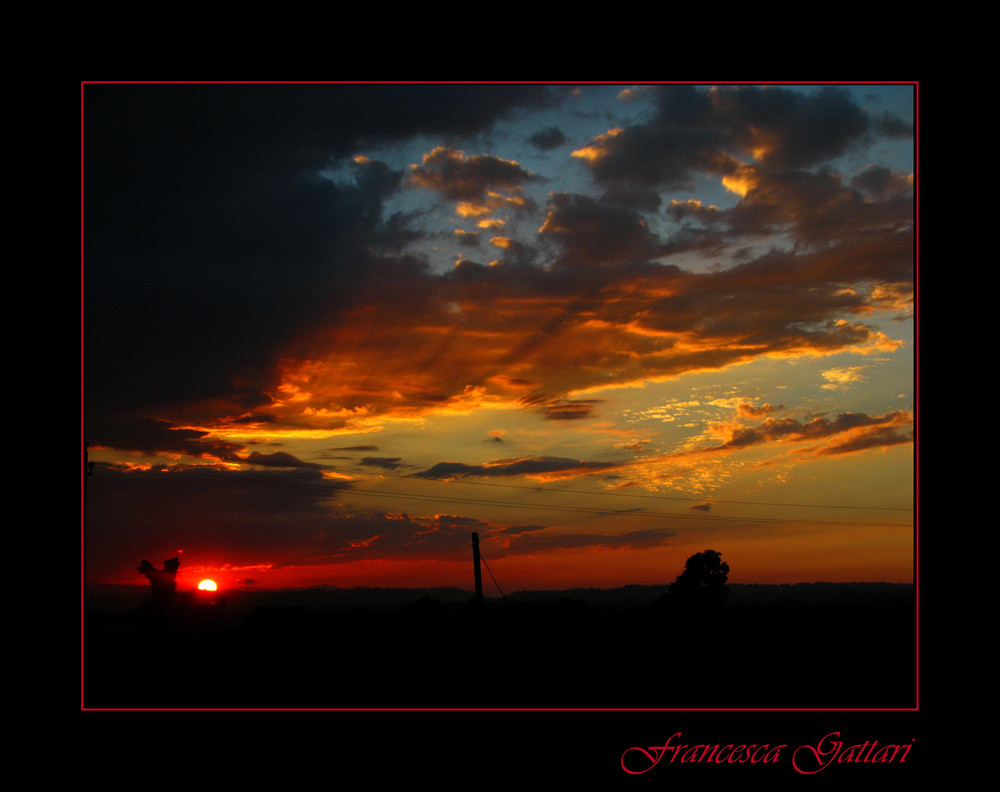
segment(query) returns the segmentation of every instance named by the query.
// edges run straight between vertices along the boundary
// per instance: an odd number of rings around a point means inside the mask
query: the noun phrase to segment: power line
[[[471,498],[460,498],[449,496],[439,496],[378,490],[366,490],[354,487],[347,487],[337,491],[346,494],[360,494],[382,496],[433,502],[442,502],[465,505],[485,505],[509,508],[523,508],[537,510],[562,511],[600,515],[628,515],[675,519],[687,519],[728,522],[762,522],[772,524],[796,524],[869,527],[910,527],[899,523],[845,521],[784,518],[752,517],[736,517],[712,515],[682,514],[683,513],[650,511],[643,509],[605,509],[591,507],[530,503]]]
[[[538,511],[557,511],[605,516],[618,515],[653,517],[661,519],[686,519],[725,522],[744,522],[825,526],[879,527],[913,527],[899,523],[869,522],[784,518],[724,516],[651,511],[643,509],[603,509],[595,507],[534,503],[524,503],[487,499],[363,489],[350,485],[331,488],[299,482],[282,482],[261,478],[233,480],[221,475],[209,475],[187,472],[183,478],[187,480],[199,480],[236,485],[259,484],[281,488],[306,490],[341,495],[357,494],[434,503],[528,509]]]
[[[591,492],[553,487],[541,487],[478,481],[466,481],[458,479],[435,479],[411,475],[406,476],[388,473],[380,473],[376,476],[398,478],[407,480],[430,481],[444,483],[517,489],[542,492],[555,492],[590,496],[638,498],[662,500],[671,500],[702,503],[708,501],[719,504],[787,507],[802,508],[842,509],[874,511],[913,511],[912,507],[892,507],[815,504],[715,499],[710,497],[700,498],[654,494],[610,492],[606,491]]]

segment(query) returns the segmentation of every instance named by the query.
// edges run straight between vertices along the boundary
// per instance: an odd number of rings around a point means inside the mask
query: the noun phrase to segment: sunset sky
[[[137,565],[181,555],[180,588],[212,576],[224,589],[314,585],[473,588],[470,534],[478,531],[484,558],[502,591],[669,583],[690,555],[710,547],[723,553],[733,582],[912,581],[915,543],[916,89],[914,84],[814,85],[621,85],[85,84],[82,88],[83,293],[82,432],[94,470],[86,479],[83,545],[87,581],[143,584]],[[499,593],[484,571],[486,595]]]

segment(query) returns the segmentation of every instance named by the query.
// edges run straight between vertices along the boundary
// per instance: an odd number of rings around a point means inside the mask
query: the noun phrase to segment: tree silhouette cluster
[[[144,558],[137,570],[148,579],[152,587],[151,602],[154,607],[165,607],[172,604],[175,596],[177,571],[180,565],[179,558],[175,558],[166,560],[162,569],[158,569]]]
[[[729,564],[723,561],[720,553],[714,550],[708,549],[688,557],[683,571],[669,587],[669,598],[672,603],[689,607],[718,607],[724,604],[728,595],[728,574],[730,570]]]

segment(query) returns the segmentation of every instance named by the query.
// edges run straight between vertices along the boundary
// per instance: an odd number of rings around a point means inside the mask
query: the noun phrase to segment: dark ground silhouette
[[[668,587],[631,587],[613,592],[586,590],[515,595],[477,609],[469,592],[447,597],[393,589],[391,600],[378,605],[377,590],[307,604],[292,597],[241,609],[228,607],[225,594],[182,593],[166,617],[143,607],[119,613],[88,607],[84,628],[84,706],[88,708],[400,708],[909,708],[915,705],[916,636],[913,586],[812,584],[795,586],[731,586],[726,605],[710,613],[684,607],[664,595]]]

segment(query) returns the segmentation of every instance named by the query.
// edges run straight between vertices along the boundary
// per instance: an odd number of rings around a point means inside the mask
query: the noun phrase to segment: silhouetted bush
[[[668,595],[670,604],[692,609],[713,609],[723,606],[728,596],[728,574],[730,570],[728,563],[724,562],[719,552],[709,549],[688,558],[683,571],[670,586]]]

